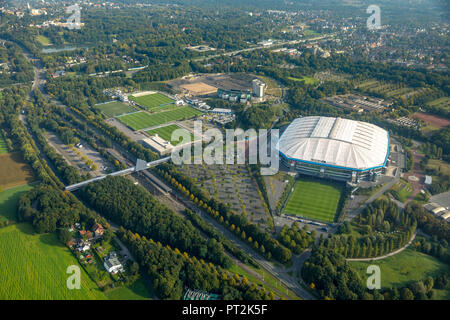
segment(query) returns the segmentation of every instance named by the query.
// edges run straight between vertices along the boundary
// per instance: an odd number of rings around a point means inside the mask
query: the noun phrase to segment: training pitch
[[[160,137],[165,140],[170,142],[174,146],[178,145],[181,141],[176,141],[171,139],[173,131],[177,129],[181,129],[187,132],[187,130],[183,129],[176,125],[171,125],[161,127],[154,129],[146,131],[148,134],[153,135],[157,134]],[[193,141],[193,134],[190,134],[191,138],[191,141]]]
[[[95,108],[99,110],[109,118],[136,111],[138,110],[129,105],[116,101],[118,102],[113,102],[102,104],[96,105]]]
[[[167,111],[151,114],[151,115],[145,112],[139,112],[121,116],[116,118],[129,127],[134,130],[139,130],[152,127],[174,121],[191,118],[194,116],[201,114],[201,112],[197,110],[186,106]]]
[[[167,104],[172,104],[176,101],[160,93],[153,93],[147,95],[135,97],[136,96],[129,96],[130,100],[134,101],[148,110],[151,110]]]
[[[300,178],[295,184],[293,192],[290,195],[283,211],[284,213],[326,222],[334,222],[343,188],[342,184],[326,181],[321,181],[303,178]]]

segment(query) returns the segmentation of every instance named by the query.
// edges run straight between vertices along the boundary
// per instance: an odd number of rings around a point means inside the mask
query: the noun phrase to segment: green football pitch
[[[114,117],[120,115],[137,111],[138,110],[129,105],[116,101],[118,102],[113,102],[97,105],[94,107],[99,110],[108,117]]]
[[[167,141],[170,141],[171,144],[175,146],[179,144],[182,141],[176,141],[171,139],[173,131],[177,129],[181,129],[187,132],[187,130],[183,129],[176,125],[171,124],[173,125],[170,125],[154,129],[145,131],[151,135],[155,135],[156,134],[163,139]],[[192,142],[194,137],[192,133],[191,132],[190,137],[191,135],[191,140]]]
[[[191,118],[192,117],[201,114],[201,112],[197,110],[187,106],[167,111],[151,114],[142,111],[140,112],[130,114],[117,117],[120,121],[134,130],[140,130],[145,128],[149,128],[155,126],[174,121]]]
[[[333,222],[335,218],[339,203],[343,188],[342,184],[325,181],[319,181],[302,178],[296,182],[293,192],[289,196],[287,203],[283,211],[284,213],[303,217],[326,222]]]
[[[130,96],[129,98],[137,103],[142,106],[148,108],[146,109],[151,110],[160,107],[161,105],[174,103],[175,101],[172,99],[162,94],[158,93],[154,93],[152,94],[146,95],[138,97]]]

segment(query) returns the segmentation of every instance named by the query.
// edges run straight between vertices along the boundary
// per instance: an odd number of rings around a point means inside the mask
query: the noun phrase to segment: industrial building
[[[277,147],[284,165],[297,173],[348,182],[356,184],[362,180],[376,181],[385,167],[389,154],[389,135],[387,131],[373,124],[346,119],[316,116],[297,118],[290,124],[282,134]]]

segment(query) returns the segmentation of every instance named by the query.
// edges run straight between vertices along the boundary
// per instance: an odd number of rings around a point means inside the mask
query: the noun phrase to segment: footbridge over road
[[[167,162],[172,158],[170,156],[164,158],[147,163],[146,161],[139,159],[137,161],[136,166],[128,168],[124,170],[119,171],[109,174],[98,177],[78,183],[71,185],[65,187],[65,190],[70,191],[74,191],[80,188],[93,182],[99,181],[109,176],[121,176],[137,172],[142,171],[147,169],[158,165],[162,163]]]

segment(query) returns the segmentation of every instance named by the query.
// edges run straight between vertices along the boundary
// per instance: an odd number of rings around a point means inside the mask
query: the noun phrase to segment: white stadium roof
[[[375,125],[369,123],[339,118],[313,116],[295,119],[287,128],[282,135],[278,143],[278,150],[287,158],[291,160],[296,160],[323,164],[329,166],[347,168],[357,170],[365,170],[377,167],[383,166],[387,158],[389,145],[389,136],[387,131]]]

